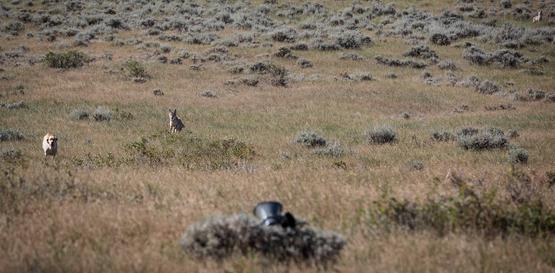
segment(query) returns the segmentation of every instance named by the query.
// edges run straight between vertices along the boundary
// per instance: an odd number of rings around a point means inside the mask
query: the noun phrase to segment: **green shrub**
[[[124,63],[123,67],[126,71],[130,77],[141,78],[148,78],[150,77],[146,70],[146,69],[143,64],[135,60],[129,60]]]
[[[392,127],[387,126],[383,126],[381,127],[377,127],[370,129],[367,133],[368,142],[376,144],[381,144],[393,142],[396,140],[396,133]]]
[[[77,51],[70,51],[66,52],[60,53],[49,52],[44,56],[43,60],[49,67],[54,68],[64,69],[77,68],[82,66],[86,63],[90,62],[92,60],[87,55],[81,52]]]

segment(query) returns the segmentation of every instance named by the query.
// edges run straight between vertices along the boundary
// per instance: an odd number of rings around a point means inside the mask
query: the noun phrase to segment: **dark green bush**
[[[141,63],[135,60],[129,60],[124,63],[123,68],[125,69],[129,76],[139,78],[148,78],[150,77],[146,70],[145,66]]]
[[[87,55],[81,52],[72,50],[67,52],[60,53],[48,52],[43,58],[43,62],[45,62],[49,67],[54,68],[64,69],[77,68],[82,66],[86,63],[90,62],[92,60]]]

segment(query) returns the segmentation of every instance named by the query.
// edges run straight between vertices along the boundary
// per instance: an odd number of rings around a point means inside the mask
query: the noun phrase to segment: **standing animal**
[[[176,111],[176,109],[173,110],[169,109],[170,126],[170,130],[172,133],[181,131],[184,127],[184,125],[181,119],[177,116]]]
[[[57,152],[58,145],[57,144],[58,139],[55,135],[48,133],[43,137],[43,140],[42,145],[44,152],[45,156],[51,155],[52,157],[56,156]]]
[[[538,22],[542,19],[542,11],[540,10],[537,15],[533,17],[533,23]]]

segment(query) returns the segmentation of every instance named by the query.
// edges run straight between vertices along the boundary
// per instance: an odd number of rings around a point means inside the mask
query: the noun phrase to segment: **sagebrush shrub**
[[[342,145],[338,142],[334,142],[334,143],[321,148],[317,148],[312,152],[317,155],[318,155],[334,157],[340,157],[344,155],[345,151]]]
[[[379,144],[390,143],[396,141],[397,136],[395,131],[392,127],[388,126],[383,126],[379,127],[375,127],[367,131],[367,138],[370,143]]]
[[[459,131],[457,141],[458,145],[468,150],[484,150],[504,148],[508,145],[508,141],[503,132],[503,131],[497,128],[484,128],[479,130],[472,128],[465,128]]]
[[[69,52],[60,53],[48,52],[43,58],[43,62],[45,62],[49,67],[54,68],[64,69],[77,68],[82,66],[91,60],[87,55],[81,52],[77,51],[67,51]]]
[[[508,152],[508,158],[510,163],[515,164],[526,164],[528,161],[528,157],[529,157],[528,153],[525,149],[518,147],[511,147]]]
[[[0,128],[0,142],[7,141],[17,141],[22,140],[25,138],[23,134],[18,130],[17,129],[5,128]]]
[[[295,139],[296,143],[302,144],[303,145],[307,147],[312,147],[325,146],[327,142],[326,142],[325,138],[321,136],[315,132],[310,130],[306,130],[299,133],[298,133]]]
[[[336,262],[346,242],[341,235],[332,232],[322,231],[308,226],[304,226],[293,229],[276,226],[268,226],[260,225],[258,221],[243,214],[238,215],[213,217],[189,226],[181,239],[180,244],[186,253],[196,258],[211,258],[217,260],[221,260],[237,254],[257,253],[277,263],[288,263],[293,262],[315,264],[322,266],[330,265]]]
[[[78,120],[86,120],[89,118],[89,114],[87,111],[80,109],[75,109],[71,111],[69,115],[71,119]]]
[[[432,132],[431,136],[432,140],[438,141],[442,142],[451,141],[455,139],[455,135],[448,131],[440,130],[441,131],[436,131]]]
[[[486,94],[490,95],[500,91],[500,87],[494,82],[489,80],[485,80],[481,82],[476,87],[476,91],[480,92],[478,93]]]
[[[110,121],[112,118],[112,111],[109,109],[105,107],[100,106],[96,108],[92,115],[93,119],[96,121]]]

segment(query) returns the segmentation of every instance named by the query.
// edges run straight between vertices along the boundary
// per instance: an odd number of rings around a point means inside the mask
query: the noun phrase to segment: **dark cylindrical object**
[[[272,225],[281,224],[283,220],[282,221],[283,216],[281,215],[283,207],[281,203],[274,201],[267,201],[259,203],[254,209],[253,212],[258,218],[262,220],[262,225]]]

